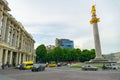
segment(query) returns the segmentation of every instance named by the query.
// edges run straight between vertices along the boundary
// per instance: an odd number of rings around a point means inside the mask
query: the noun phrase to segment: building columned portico
[[[7,12],[10,11],[10,7],[9,9],[8,4],[6,0],[0,0],[0,65],[4,64],[8,64],[7,63],[12,65],[16,65],[21,63],[21,62],[30,60],[35,61],[36,57],[34,49],[34,44],[35,42],[33,38],[24,28],[22,24],[15,19],[12,15]]]

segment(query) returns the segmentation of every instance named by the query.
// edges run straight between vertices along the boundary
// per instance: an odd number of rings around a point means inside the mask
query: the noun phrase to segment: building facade
[[[4,64],[8,64],[15,65],[22,63],[23,61],[27,61],[30,60],[35,61],[36,56],[35,53],[34,48],[34,44],[35,42],[33,38],[24,28],[22,24],[15,19],[12,15],[8,13],[10,11],[10,7],[9,9],[8,4],[6,0],[0,0],[0,65]]]
[[[74,42],[72,40],[66,39],[58,39],[56,38],[55,44],[57,47],[66,48],[72,50],[74,47]]]
[[[107,60],[112,61],[119,63],[120,63],[120,52],[115,52],[117,53],[106,54],[108,55],[103,55],[105,59],[109,59]]]

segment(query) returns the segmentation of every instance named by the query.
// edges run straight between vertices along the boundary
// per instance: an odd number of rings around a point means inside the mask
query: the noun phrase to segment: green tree
[[[36,51],[37,57],[37,61],[42,62],[47,62],[54,61],[58,62],[65,61],[69,62],[74,61],[78,61],[83,62],[91,60],[89,59],[94,59],[95,57],[95,49],[91,49],[91,50],[86,49],[82,51],[78,48],[76,49],[70,50],[66,48],[63,49],[59,47],[56,47],[52,50],[47,51],[44,45],[41,45],[37,47]]]
[[[42,44],[43,45],[39,45],[36,49],[36,51],[37,59],[36,57],[37,62],[45,62],[47,52],[46,47]]]
[[[46,61],[48,62],[55,61],[54,53],[53,50],[51,51],[49,51],[46,56]]]
[[[76,61],[79,61],[81,53],[81,49],[77,48],[78,49],[74,49],[74,53],[76,53],[77,54]]]
[[[95,54],[95,49],[91,49],[90,51],[91,55],[91,59],[94,59],[96,55]]]
[[[74,61],[79,61],[79,57],[81,53],[81,50],[77,48],[78,49],[75,49],[71,50],[71,60]]]
[[[60,62],[63,61],[63,51],[60,47],[56,47],[55,49],[54,47],[54,54],[55,60],[56,62]]]
[[[82,62],[88,61],[94,58],[95,56],[95,50],[93,49],[89,50],[85,49],[86,50],[83,50],[81,54],[79,59],[81,63]]]
[[[70,50],[66,48],[64,48],[63,51],[63,61],[69,61],[70,60],[70,56],[69,53],[70,55]]]

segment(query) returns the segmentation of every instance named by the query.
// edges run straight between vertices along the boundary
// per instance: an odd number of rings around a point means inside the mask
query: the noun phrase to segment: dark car
[[[97,71],[98,69],[98,68],[93,66],[87,65],[89,66],[84,66],[83,65],[82,70],[87,71]]]
[[[61,67],[62,65],[62,63],[57,63],[57,67]]]
[[[39,71],[44,71],[45,70],[45,66],[41,64],[34,64],[32,69],[30,70],[34,72]]]
[[[25,65],[21,64],[17,67],[20,67],[17,69],[24,70],[25,70],[24,66]]]

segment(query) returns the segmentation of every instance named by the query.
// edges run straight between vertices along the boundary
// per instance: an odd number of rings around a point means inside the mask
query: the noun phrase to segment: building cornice
[[[0,0],[0,3],[4,5],[4,9],[8,11],[12,11],[11,10],[8,5],[8,2],[5,0]]]
[[[13,24],[19,26],[19,27],[26,35],[27,36],[33,40],[35,43],[35,41],[32,36],[32,35],[27,32],[24,28],[21,22],[19,22],[9,13],[5,13],[7,12],[3,11],[4,13],[12,23],[15,23]]]

